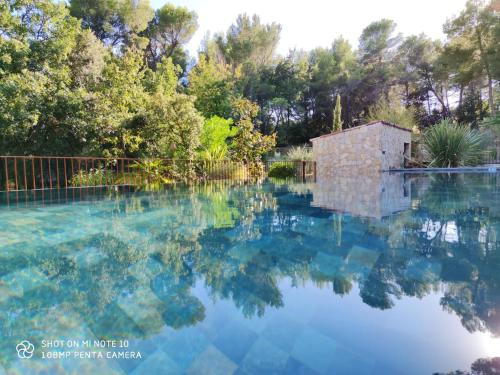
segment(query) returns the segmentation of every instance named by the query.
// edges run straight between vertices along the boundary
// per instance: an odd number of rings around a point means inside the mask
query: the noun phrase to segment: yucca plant
[[[438,124],[428,129],[424,134],[423,138],[424,148],[430,158],[429,167],[447,167],[474,166],[482,163],[486,154],[485,147],[485,136],[476,130],[472,130],[468,126],[462,125],[456,125],[448,120],[443,120]]]

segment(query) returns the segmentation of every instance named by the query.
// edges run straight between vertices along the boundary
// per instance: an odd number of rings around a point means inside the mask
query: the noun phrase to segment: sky
[[[196,56],[201,40],[208,31],[212,33],[226,31],[240,13],[258,14],[264,23],[276,22],[282,25],[281,39],[277,52],[284,55],[292,48],[308,50],[318,47],[328,47],[336,37],[341,35],[349,40],[354,47],[358,47],[358,39],[362,31],[370,22],[385,18],[393,19],[398,24],[397,31],[406,35],[419,34],[423,32],[433,38],[444,39],[442,26],[447,19],[457,14],[464,8],[466,0],[150,0],[153,7],[158,8],[168,2],[187,7],[198,14],[199,29],[187,47],[192,56]]]

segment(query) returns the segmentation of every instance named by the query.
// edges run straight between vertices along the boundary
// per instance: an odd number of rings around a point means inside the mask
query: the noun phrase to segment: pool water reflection
[[[0,212],[0,373],[31,373],[158,374],[165,373],[264,374],[269,373],[314,374],[428,374],[468,368],[478,358],[500,356],[500,300],[500,174],[470,174],[386,175],[368,180],[348,179],[318,183],[304,183],[269,181],[262,184],[212,184],[170,188],[162,192],[148,192],[77,190],[37,193],[37,197],[1,196]],[[43,340],[100,340],[129,340],[129,351],[141,353],[141,358],[43,359]],[[36,346],[32,359],[19,359],[15,345],[26,339]]]

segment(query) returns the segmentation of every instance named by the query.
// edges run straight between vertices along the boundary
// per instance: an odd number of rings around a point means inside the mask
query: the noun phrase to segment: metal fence
[[[273,176],[272,170],[276,171],[277,168],[281,168],[281,170],[285,173],[286,177],[298,177],[303,179],[316,177],[316,163],[312,161],[270,161],[265,164],[265,171],[266,175]],[[277,174],[280,175],[280,173]]]
[[[500,164],[500,153],[497,152],[497,150],[491,150],[487,155],[484,162],[486,164]]]
[[[244,163],[225,160],[209,161],[205,160],[153,159],[78,157],[27,156],[0,156],[0,191],[17,191],[55,189],[74,187],[105,186],[130,186],[146,184],[157,178],[159,182],[177,181],[216,180],[244,180],[250,178],[249,169]],[[302,162],[291,162],[295,167],[297,178],[304,178],[315,175],[315,163],[308,161]],[[265,172],[269,171],[272,162],[267,162],[264,166]]]

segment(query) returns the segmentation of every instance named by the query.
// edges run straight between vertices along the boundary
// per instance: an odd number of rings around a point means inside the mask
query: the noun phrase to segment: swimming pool
[[[428,374],[469,368],[476,359],[500,356],[500,292],[500,174],[387,174],[317,183],[267,181],[261,184],[216,183],[187,187],[179,186],[156,192],[90,188],[39,192],[26,196],[19,193],[0,196],[0,372],[14,373],[175,374],[264,374],[271,373],[314,374]]]

